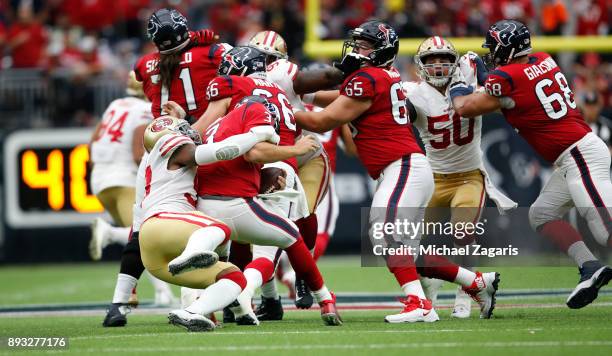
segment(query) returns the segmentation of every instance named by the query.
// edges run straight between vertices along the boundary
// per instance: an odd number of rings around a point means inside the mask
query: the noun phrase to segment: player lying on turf
[[[575,261],[580,270],[580,282],[566,300],[569,308],[582,308],[596,299],[599,289],[612,279],[612,268],[601,263],[585,245],[579,232],[561,218],[574,206],[587,221],[594,238],[603,246],[611,246],[612,221],[610,215],[612,204],[612,184],[610,180],[610,153],[605,143],[593,133],[577,108],[573,93],[565,76],[549,54],[541,52],[532,54],[529,29],[522,23],[512,20],[501,20],[490,27],[483,46],[491,51],[485,58],[492,68],[485,83],[485,92],[473,93],[460,72],[456,72],[450,85],[453,106],[458,114],[465,117],[472,117],[501,109],[506,119],[531,146],[545,159],[554,164],[555,170],[528,212],[532,228],[552,241]]]
[[[196,194],[195,189],[196,165],[208,164],[222,160],[235,159],[251,149],[255,144],[265,141],[277,142],[278,138],[271,122],[271,117],[261,104],[257,104],[267,116],[267,125],[252,127],[243,133],[218,142],[201,145],[200,135],[184,120],[166,116],[158,118],[148,126],[145,132],[144,145],[149,154],[146,161],[145,176],[144,186],[145,191],[141,204],[143,221],[139,236],[143,265],[155,276],[170,283],[196,289],[204,289],[197,300],[186,308],[170,312],[169,319],[171,323],[185,327],[191,331],[212,330],[216,325],[204,316],[227,306],[235,300],[246,284],[244,276],[235,265],[219,261],[219,254],[226,257],[230,230],[226,225],[195,210]],[[244,118],[245,110],[236,110],[229,113],[226,117]]]
[[[350,125],[359,156],[371,176],[379,182],[374,196],[369,220],[370,224],[399,221],[421,221],[434,187],[431,169],[413,134],[399,72],[392,65],[399,48],[399,40],[393,28],[387,24],[375,20],[366,22],[351,32],[351,40],[345,41],[342,62],[339,66],[348,76],[340,90],[340,94],[324,110],[317,112],[295,112],[297,124],[314,132],[325,132],[346,123]],[[429,277],[435,277],[461,284],[469,295],[477,299],[481,308],[481,317],[490,318],[495,304],[495,296],[500,276],[495,273],[475,273],[455,265],[438,256],[424,256],[420,257],[418,273],[413,256],[390,256],[387,260],[387,265],[396,278],[407,298],[403,300],[405,307],[401,313],[387,316],[386,322],[433,322],[439,319],[430,301],[426,299],[417,274]],[[396,246],[398,242],[390,234],[383,238],[384,247]],[[418,238],[408,242],[418,244]],[[353,52],[345,53],[351,47]]]
[[[420,43],[415,59],[421,82],[403,82],[403,88],[407,96],[407,104],[411,112],[410,119],[418,130],[425,146],[427,159],[433,170],[435,186],[425,217],[426,221],[438,221],[442,216],[441,208],[451,208],[451,221],[455,227],[459,223],[474,223],[479,222],[486,195],[495,201],[501,211],[515,208],[517,204],[505,196],[494,187],[486,175],[482,161],[482,153],[480,148],[482,117],[466,118],[449,109],[448,88],[450,80],[455,71],[461,71],[468,82],[475,86],[478,81],[478,73],[473,54],[467,54],[460,57],[451,42],[439,36],[433,36]],[[469,318],[471,309],[471,298],[459,287],[457,291],[452,317],[461,318]],[[421,282],[428,297],[435,305],[437,293],[443,282],[436,279],[421,278]],[[461,237],[454,240],[455,245],[472,244],[474,236]]]

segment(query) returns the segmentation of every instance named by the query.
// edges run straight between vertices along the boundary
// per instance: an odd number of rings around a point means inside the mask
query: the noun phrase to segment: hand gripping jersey
[[[140,215],[143,222],[150,217],[163,212],[186,212],[195,210],[196,200],[196,193],[194,185],[196,174],[196,167],[184,167],[174,170],[168,170],[169,159],[178,148],[184,145],[196,145],[189,137],[178,134],[168,134],[158,140],[149,154],[146,158],[145,172],[144,193],[141,203]]]
[[[410,153],[423,153],[414,137],[405,102],[405,95],[403,91],[399,72],[394,68],[364,67],[355,72],[345,80],[340,89],[340,94],[357,99],[372,99],[372,106],[356,119],[349,123],[358,152],[359,156],[372,178],[377,179],[384,168],[391,163]]]
[[[424,143],[428,160],[434,173],[454,173],[465,172],[480,168],[482,153],[480,147],[481,138],[482,116],[478,116],[474,118],[464,118],[455,113],[448,99],[448,88],[445,94],[441,94],[436,88],[424,81],[418,82],[404,82],[403,87],[408,98],[416,108],[417,116],[413,123],[417,128]],[[476,72],[468,57],[465,55],[460,58],[457,70],[461,70],[465,77],[468,85],[477,86]]]
[[[255,95],[259,95],[264,97],[272,104],[276,106],[277,112],[281,115],[280,136],[279,146],[290,146],[295,144],[295,138],[301,133],[296,125],[293,113],[293,108],[285,92],[277,85],[264,79],[260,79],[255,77],[245,77],[230,75],[232,76],[220,76],[212,80],[209,85],[207,91],[208,101],[214,101],[231,97],[230,110],[246,96]],[[297,162],[294,157],[285,161],[288,164],[297,172]]]
[[[560,154],[591,131],[589,127],[584,121],[579,111],[573,94],[566,78],[550,55],[543,53],[536,53],[528,56],[530,62],[523,64],[516,63],[498,67],[490,72],[484,87],[488,94],[498,97],[509,97],[513,102],[513,107],[501,109],[505,118],[518,132],[542,157],[551,162],[555,161]]]
[[[134,130],[139,126],[148,124],[152,119],[151,110],[151,103],[135,97],[128,97],[114,100],[105,111],[101,121],[99,134],[91,144],[91,161],[94,165],[91,180],[92,191],[95,195],[107,188],[114,186],[122,186],[133,187],[135,182],[137,166],[133,159],[132,146]]]
[[[208,105],[205,89],[207,84],[217,75],[217,71],[221,58],[227,47],[223,44],[211,44],[213,45],[193,47],[181,54],[181,61],[175,73],[170,90],[161,86],[161,78],[159,72],[159,53],[146,54],[137,61],[134,69],[137,80],[142,81],[145,94],[152,103],[152,112],[155,117],[159,117],[161,113],[161,106],[169,100],[177,102],[188,114],[198,118],[204,113]]]
[[[257,195],[260,185],[260,170],[263,165],[247,162],[242,156],[229,161],[223,161],[198,167],[197,191],[199,196],[210,195],[240,197],[252,197]],[[225,116],[220,118],[211,124],[205,133],[204,142],[209,143],[218,142],[235,135],[246,133],[253,127],[265,125],[272,125],[272,119],[269,113],[261,103],[248,103],[231,111]]]

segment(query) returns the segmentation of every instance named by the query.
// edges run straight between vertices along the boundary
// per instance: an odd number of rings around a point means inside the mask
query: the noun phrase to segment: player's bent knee
[[[218,273],[216,277],[216,281],[219,281],[221,279],[227,279],[232,281],[238,285],[242,291],[246,286],[247,282],[245,277],[243,273],[235,266],[231,266]]]
[[[530,225],[533,230],[537,231],[546,223],[551,221],[556,220],[556,218],[544,213],[544,208],[532,205],[529,210],[528,216]]]

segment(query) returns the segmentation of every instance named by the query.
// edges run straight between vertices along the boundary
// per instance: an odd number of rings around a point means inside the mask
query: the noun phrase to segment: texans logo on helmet
[[[173,121],[169,118],[160,118],[156,120],[155,121],[151,126],[151,131],[154,132],[159,132],[163,130],[167,127],[171,125]]]
[[[159,22],[155,21],[149,21],[148,23],[148,27],[147,31],[149,35],[150,38],[154,38],[160,28],[160,26]]]
[[[499,43],[505,47],[511,44],[511,38],[513,38],[517,29],[516,23],[509,22],[504,24],[505,28],[498,30],[491,30],[490,32],[492,37]]]
[[[171,12],[171,18],[173,22],[173,28],[176,29],[180,26],[187,26],[187,21],[185,17],[179,13],[175,11]]]
[[[379,24],[377,28],[381,31],[376,35],[383,41],[385,47],[388,46],[392,46],[395,41],[396,36],[394,30],[390,28],[388,28],[383,24]]]

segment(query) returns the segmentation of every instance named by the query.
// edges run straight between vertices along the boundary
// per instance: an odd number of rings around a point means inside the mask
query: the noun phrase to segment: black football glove
[[[351,52],[352,53],[347,53],[341,62],[334,62],[332,66],[343,72],[345,78],[357,70],[361,68],[362,64],[367,60],[367,57]]]

